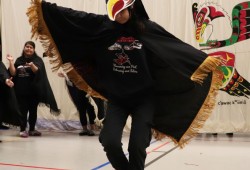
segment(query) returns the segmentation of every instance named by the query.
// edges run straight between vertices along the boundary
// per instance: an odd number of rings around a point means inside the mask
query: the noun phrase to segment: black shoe
[[[87,136],[88,134],[88,130],[82,130],[79,134],[79,136]]]
[[[36,130],[32,130],[34,131],[30,131],[28,132],[29,136],[41,136],[42,134],[42,133]]]
[[[217,136],[219,134],[217,133],[212,133],[213,136]]]
[[[233,137],[233,133],[227,133],[225,134],[229,137]]]
[[[84,130],[80,132],[79,135],[80,136],[95,136],[95,133],[91,130]]]
[[[4,125],[0,125],[0,129],[4,130],[8,130],[9,128],[9,127]]]

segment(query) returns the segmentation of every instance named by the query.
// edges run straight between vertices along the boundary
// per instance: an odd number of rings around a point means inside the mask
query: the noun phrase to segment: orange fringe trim
[[[205,60],[193,74],[191,77],[191,80],[200,84],[202,84],[204,79],[207,77],[208,73],[217,69],[219,65],[220,66],[223,62],[223,59],[218,56],[219,57],[216,57],[208,56]]]
[[[62,60],[60,55],[46,24],[43,17],[41,6],[41,0],[31,0],[31,6],[27,12],[27,16],[29,17],[29,21],[32,27],[32,38],[34,37],[40,40],[45,50],[45,52],[50,58],[50,63],[54,65],[52,69],[53,71],[57,70],[62,66],[64,70],[72,81],[79,89],[83,90],[92,96],[97,97],[104,99],[106,99],[90,87],[80,76],[74,68],[70,65],[66,64],[62,65]],[[206,78],[208,73],[212,71],[213,73],[212,79],[212,83],[210,88],[209,93],[206,99],[198,113],[191,125],[182,137],[178,143],[175,139],[169,136],[174,142],[176,144],[182,148],[186,144],[187,144],[189,140],[197,135],[199,131],[203,126],[205,122],[211,114],[215,104],[217,92],[221,84],[222,84],[221,73],[217,68],[221,62],[220,58],[208,57],[200,66],[194,73],[191,77],[191,80],[200,84],[202,84],[203,80]],[[168,136],[154,129],[153,130],[154,137],[159,140]]]
[[[69,63],[66,63],[62,65],[63,70],[67,73],[67,75],[69,78],[74,84],[75,85],[80,89],[84,90],[87,94],[91,95],[91,96],[100,98],[104,100],[108,100],[107,99],[91,88],[83,78],[79,75],[74,67]]]
[[[216,102],[216,97],[218,93],[219,88],[222,84],[222,73],[218,68],[223,62],[223,60],[218,57],[219,58],[216,58],[209,56],[199,67],[193,74],[190,79],[200,84],[202,84],[203,80],[207,77],[208,73],[211,72],[213,73],[212,78],[212,80],[209,92],[203,104],[195,118],[188,129],[182,137],[179,142],[171,136],[168,136],[159,131],[155,129],[154,129],[153,133],[154,137],[158,140],[160,140],[166,137],[168,137],[173,140],[173,142],[177,145],[182,148],[189,142],[189,140],[197,135],[199,131],[203,126],[205,122],[209,117],[211,114]]]
[[[67,74],[70,79],[79,89],[83,90],[91,96],[100,98],[106,100],[104,97],[90,87],[87,83],[77,72],[78,71],[74,69],[71,64],[64,64],[63,66],[61,56],[54,41],[44,20],[43,15],[41,4],[42,0],[31,0],[31,5],[28,9],[27,13],[26,13],[29,18],[29,22],[32,27],[31,33],[32,33],[31,39],[32,38],[39,39],[42,44],[42,45],[45,50],[46,55],[50,58],[50,63],[53,65],[52,70],[57,71],[61,66],[63,69]]]

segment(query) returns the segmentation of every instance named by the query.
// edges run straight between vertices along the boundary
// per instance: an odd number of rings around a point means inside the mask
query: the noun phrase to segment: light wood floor
[[[105,155],[105,154],[98,140],[98,136],[90,137],[86,136],[84,137],[78,136],[78,131],[70,132],[62,132],[42,131],[44,136],[40,137],[19,138],[17,129],[11,129],[9,130],[0,130],[0,138],[3,142],[0,145],[0,170],[113,170]],[[195,138],[183,149],[176,148],[172,142],[168,139],[161,141],[152,140],[150,146],[147,150],[148,154],[146,161],[146,170],[249,170],[250,164],[250,134],[236,134],[231,138],[230,138],[224,134],[220,134],[216,137],[209,134],[201,134]],[[125,153],[127,153],[126,149],[128,141],[128,133],[124,135],[124,147]]]

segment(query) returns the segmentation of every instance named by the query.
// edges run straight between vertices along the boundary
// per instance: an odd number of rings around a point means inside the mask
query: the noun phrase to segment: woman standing
[[[31,41],[27,41],[24,46],[23,51],[21,56],[16,59],[15,64],[12,56],[8,55],[7,58],[9,61],[9,69],[10,73],[13,77],[13,80],[15,84],[15,90],[19,105],[22,116],[22,123],[20,131],[20,137],[37,136],[41,136],[41,132],[35,130],[35,127],[37,119],[37,108],[39,103],[43,103],[51,108],[51,113],[58,115],[59,114],[59,110],[49,83],[48,80],[44,64],[42,59],[36,54],[35,49],[35,43]],[[27,121],[28,117],[29,128],[29,132],[26,131]]]

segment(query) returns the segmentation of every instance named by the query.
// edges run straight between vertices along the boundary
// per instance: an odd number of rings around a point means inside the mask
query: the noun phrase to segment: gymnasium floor
[[[98,136],[90,137],[86,136],[82,137],[77,135],[79,131],[69,132],[55,132],[43,131],[43,137],[37,137],[21,138],[17,136],[19,130],[13,129],[9,130],[0,130],[0,139],[3,143],[0,143],[0,170],[113,170],[113,169],[108,161],[102,148],[98,141]],[[234,134],[234,136],[230,138],[224,134],[220,134],[216,137],[209,134],[200,134],[195,138],[183,149],[176,148],[172,142],[168,139],[161,141],[152,140],[150,146],[147,150],[148,154],[146,161],[146,170],[249,170],[250,166],[250,134]],[[128,138],[128,133],[124,133],[124,148],[127,148]]]

